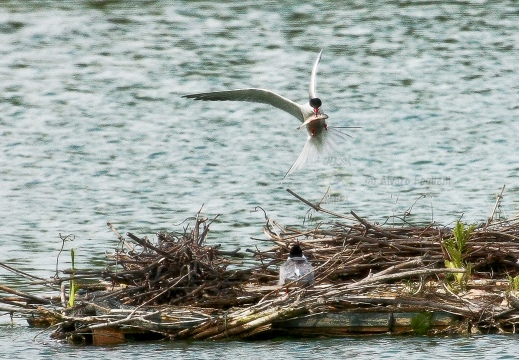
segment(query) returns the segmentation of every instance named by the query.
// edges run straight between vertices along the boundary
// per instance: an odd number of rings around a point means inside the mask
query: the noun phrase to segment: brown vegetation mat
[[[336,220],[304,230],[283,227],[267,217],[264,228],[269,248],[226,251],[206,243],[210,225],[216,218],[210,220],[197,214],[192,225],[187,225],[181,232],[158,233],[154,241],[128,233],[123,237],[112,224],[108,224],[119,240],[118,248],[107,256],[110,263],[106,268],[97,270],[68,269],[51,280],[40,279],[4,264],[0,266],[31,280],[31,284],[43,283],[60,289],[59,296],[47,297],[36,296],[0,285],[0,291],[10,294],[0,297],[0,310],[23,314],[35,326],[52,326],[54,337],[89,343],[96,333],[118,328],[125,334],[145,334],[174,339],[210,339],[249,338],[274,334],[277,323],[308,314],[361,311],[383,312],[398,311],[441,311],[459,316],[461,323],[444,331],[464,332],[473,330],[515,332],[515,325],[519,323],[519,301],[514,295],[519,285],[519,219],[492,221],[474,227],[460,251],[462,261],[453,267],[453,255],[445,244],[456,237],[455,230],[434,224],[423,226],[410,226],[403,222],[398,225],[379,225],[368,222],[353,211],[348,215],[332,213],[290,192],[316,211],[332,215]],[[286,259],[290,246],[297,240],[302,244],[303,250],[314,266],[316,278],[314,286],[306,288],[276,286],[278,266]],[[73,308],[68,305],[69,284],[79,287]]]

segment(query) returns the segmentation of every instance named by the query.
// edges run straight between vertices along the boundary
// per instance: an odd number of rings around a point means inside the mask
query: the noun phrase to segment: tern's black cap
[[[322,101],[318,98],[311,98],[309,102],[311,106],[315,109],[321,107],[322,103]]]
[[[298,257],[302,257],[303,255],[301,247],[300,248],[299,244],[296,244],[291,248],[289,256],[291,258]]]

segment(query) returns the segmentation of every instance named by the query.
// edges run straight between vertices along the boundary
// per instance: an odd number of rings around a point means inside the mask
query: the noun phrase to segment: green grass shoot
[[[464,260],[464,259],[468,252],[467,245],[467,241],[474,229],[474,225],[470,225],[467,229],[462,222],[458,220],[454,229],[453,230],[453,237],[443,240],[443,246],[448,254],[448,259],[445,259],[445,266],[448,268],[454,268],[465,269],[467,273],[455,273],[453,276],[460,288],[464,288],[472,272],[472,264]]]
[[[70,290],[69,291],[69,297],[68,306],[70,307],[74,307],[76,288],[76,284],[74,279],[75,269],[75,252],[73,248],[71,250],[71,256],[72,270],[69,285]]]
[[[519,290],[519,275],[518,275],[514,277],[510,276],[508,276],[509,284],[509,291],[513,291],[515,292]]]

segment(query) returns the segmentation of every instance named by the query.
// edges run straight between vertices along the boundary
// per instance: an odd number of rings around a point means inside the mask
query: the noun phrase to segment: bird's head
[[[302,257],[303,255],[302,250],[299,244],[299,242],[296,242],[295,245],[293,245],[290,251],[289,257],[291,258],[298,257]]]
[[[310,105],[313,109],[314,114],[317,116],[318,113],[320,108],[322,105],[322,101],[318,98],[311,98],[309,102]]]

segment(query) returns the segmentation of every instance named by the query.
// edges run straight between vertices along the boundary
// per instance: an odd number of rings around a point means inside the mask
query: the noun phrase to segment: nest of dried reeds
[[[137,306],[156,305],[194,304],[207,307],[228,307],[240,304],[243,283],[248,281],[250,274],[244,271],[226,269],[232,262],[232,258],[240,258],[245,255],[237,251],[224,251],[218,246],[210,246],[206,244],[209,227],[216,217],[210,221],[198,213],[194,219],[194,223],[185,228],[182,232],[158,232],[156,243],[152,243],[148,238],[140,238],[129,232],[127,236],[135,245],[126,240],[112,225],[108,224],[120,239],[122,246],[107,258],[114,260],[116,266],[111,271],[105,270],[100,275],[116,287],[123,287],[117,291],[116,295],[121,302]]]
[[[197,213],[193,224],[178,232],[158,233],[155,242],[128,232],[125,238],[109,223],[121,244],[108,257],[112,264],[98,271],[64,270],[68,277],[54,278],[51,283],[61,285],[61,297],[48,299],[23,293],[6,287],[0,289],[12,295],[0,299],[10,310],[45,318],[48,323],[61,323],[54,335],[61,338],[84,337],[101,329],[132,328],[170,338],[195,339],[245,338],[274,333],[283,321],[307,314],[344,311],[441,311],[460,316],[471,327],[512,331],[519,322],[519,300],[514,296],[519,287],[519,219],[488,222],[467,230],[458,261],[447,244],[458,235],[456,230],[434,224],[414,227],[404,223],[389,226],[370,223],[352,211],[349,215],[335,214],[294,194],[313,209],[334,216],[334,221],[303,230],[283,227],[266,216],[264,231],[270,246],[266,249],[247,249],[256,261],[250,268],[239,263],[246,254],[238,251],[226,251],[206,243],[210,225],[216,218],[209,220]],[[286,259],[290,247],[296,240],[302,244],[304,253],[312,262],[316,277],[315,285],[305,288],[276,286],[278,266]],[[78,295],[74,307],[66,306],[66,284],[72,280],[85,289],[96,289]],[[96,282],[96,287],[87,284],[87,280]],[[102,282],[105,291],[97,291]]]

